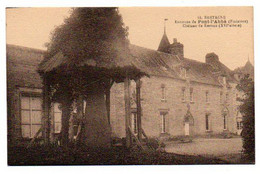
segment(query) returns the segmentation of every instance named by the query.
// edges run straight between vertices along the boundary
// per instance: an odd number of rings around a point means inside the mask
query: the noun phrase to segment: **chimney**
[[[218,55],[213,52],[211,53],[206,54],[205,58],[205,62],[209,64],[213,64],[219,61],[219,59]]]
[[[184,57],[184,53],[183,49],[184,51],[183,46],[184,48],[183,44],[182,44],[179,42],[177,42],[177,38],[175,38],[174,37],[173,42],[170,46],[169,48],[169,52],[174,55],[178,55],[181,59],[182,58]]]

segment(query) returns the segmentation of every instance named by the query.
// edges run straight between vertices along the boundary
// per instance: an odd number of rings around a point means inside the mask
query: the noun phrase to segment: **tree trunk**
[[[110,124],[110,87],[107,87],[106,90],[105,94],[106,98],[106,103],[107,115],[109,126]]]
[[[74,139],[74,121],[73,123],[74,119],[74,113],[72,113],[70,114],[69,125],[69,141],[73,141]]]
[[[102,90],[103,88],[102,84],[96,84],[95,88],[92,88],[92,91],[88,93],[87,97],[85,98],[86,102],[85,117],[84,115],[82,126],[80,138],[80,142],[84,144],[85,146],[93,148],[106,148],[110,147],[111,137],[111,132],[109,123],[107,115],[107,111],[105,99],[105,90]]]
[[[43,109],[44,113],[43,118],[43,123],[42,127],[43,127],[42,131],[42,135],[44,138],[45,145],[46,143],[47,145],[50,141],[50,123],[51,125],[50,118],[50,100],[49,102],[50,89],[48,81],[46,76],[45,74],[43,81]]]
[[[141,142],[142,138],[142,129],[141,124],[142,126],[141,121],[141,82],[139,77],[136,81],[136,96],[137,112],[137,124],[138,134],[138,138]]]
[[[130,98],[131,90],[130,85],[131,87],[131,82],[128,76],[127,76],[124,81],[124,91],[125,107],[125,122],[126,138],[126,146],[128,149],[131,145],[131,135],[129,131],[130,122],[131,112],[131,107]]]

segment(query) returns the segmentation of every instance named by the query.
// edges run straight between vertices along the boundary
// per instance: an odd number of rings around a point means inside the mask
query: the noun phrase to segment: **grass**
[[[64,148],[54,145],[45,146],[41,145],[38,145],[28,148],[24,146],[13,146],[8,148],[8,165],[14,166],[21,165],[173,165],[196,164],[228,164],[228,162],[219,159],[211,158],[206,158],[201,156],[179,155],[171,153],[162,152],[154,151],[146,151],[148,152],[141,151],[137,148],[131,149],[127,149],[123,147],[114,147],[107,149],[90,149],[83,147],[73,146]]]

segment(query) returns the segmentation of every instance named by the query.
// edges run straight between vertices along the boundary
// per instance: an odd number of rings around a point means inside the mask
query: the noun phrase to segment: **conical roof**
[[[164,33],[161,40],[158,48],[157,51],[166,52],[168,52],[168,48],[170,44],[170,43],[167,36],[165,32]]]
[[[244,68],[244,69],[249,70],[255,69],[254,68],[250,61],[248,60],[245,65]]]

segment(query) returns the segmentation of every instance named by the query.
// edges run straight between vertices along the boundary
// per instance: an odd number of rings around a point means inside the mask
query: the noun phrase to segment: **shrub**
[[[238,90],[244,93],[243,97],[237,99],[242,103],[239,107],[239,111],[240,111],[243,117],[243,129],[241,135],[242,135],[243,143],[243,150],[249,160],[254,161],[255,157],[255,117],[254,98],[254,82],[250,77],[249,79],[249,75],[246,75],[245,77],[240,80],[240,84],[236,86]]]
[[[149,138],[147,141],[147,145],[153,149],[156,150],[163,150],[161,149],[165,148],[165,144],[158,139],[156,138]]]

